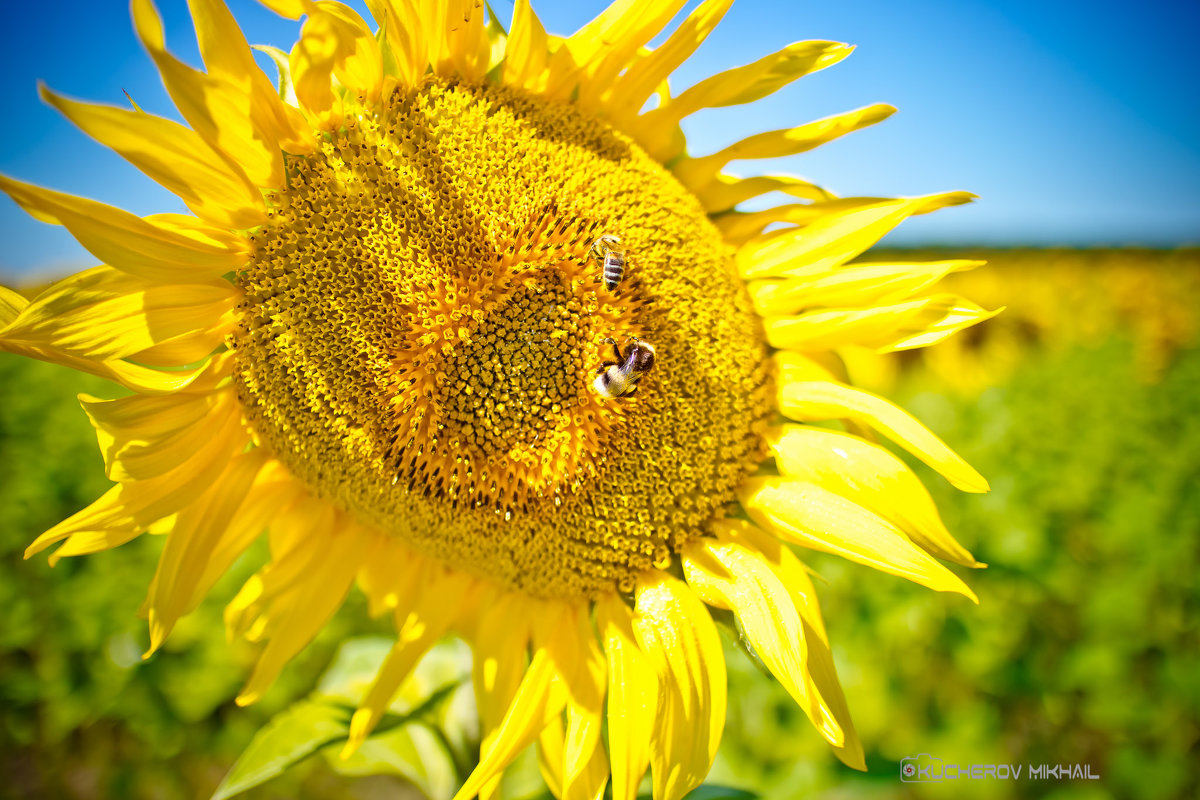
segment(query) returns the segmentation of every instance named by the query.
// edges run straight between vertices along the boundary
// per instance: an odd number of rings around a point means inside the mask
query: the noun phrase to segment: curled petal
[[[978,603],[976,596],[959,578],[910,541],[898,528],[868,510],[814,484],[782,478],[754,478],[747,481],[738,494],[742,504],[753,521],[790,542],[837,555],[916,582],[938,591],[958,592]]]
[[[779,409],[785,416],[798,421],[848,419],[871,427],[888,437],[936,470],[961,491],[986,492],[989,488],[986,480],[937,436],[907,412],[879,396],[833,381],[808,380],[788,381],[785,377],[780,388]]]
[[[797,277],[819,275],[843,264],[866,250],[906,218],[928,207],[929,199],[925,197],[892,200],[829,214],[802,228],[795,228],[764,234],[746,243],[738,252],[737,263],[742,277],[748,279],[771,277]]]
[[[781,473],[790,478],[814,483],[859,504],[899,526],[914,542],[935,556],[968,566],[982,566],[947,531],[928,492],[906,464],[886,449],[848,433],[801,425],[786,425],[770,432],[768,439]]]
[[[985,262],[962,260],[893,264],[857,264],[809,278],[753,281],[747,286],[757,310],[764,316],[791,314],[806,308],[835,307],[903,300],[933,285],[952,272],[973,269]]]

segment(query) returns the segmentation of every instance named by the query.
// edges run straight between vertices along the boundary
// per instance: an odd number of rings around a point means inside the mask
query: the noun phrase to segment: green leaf
[[[374,680],[384,659],[394,644],[394,639],[384,636],[364,636],[345,641],[339,648],[331,664],[321,677],[316,690],[317,694],[339,699],[356,707]]]
[[[461,640],[447,639],[433,646],[425,655],[401,688],[390,708],[393,713],[404,715],[428,704],[429,700],[447,687],[459,685],[469,680],[472,660],[470,648]],[[394,639],[381,636],[365,636],[346,641],[339,649],[332,663],[318,683],[316,694],[338,699],[356,707],[373,682],[384,659],[394,644]]]
[[[330,748],[325,754],[333,770],[349,775],[394,774],[405,778],[434,800],[451,797],[460,780],[461,764],[475,745],[477,730],[472,703],[467,714],[452,700],[469,693],[470,652],[462,642],[448,641],[436,645],[420,663],[372,735],[352,757],[342,761],[339,748]],[[321,749],[346,738],[352,713],[373,681],[394,640],[387,637],[367,636],[346,641],[321,679],[313,698],[297,703],[275,717],[254,738],[216,792],[212,800],[223,800],[278,776],[297,763]]]
[[[305,758],[329,743],[345,738],[348,732],[349,716],[346,710],[325,703],[313,701],[300,701],[277,715],[257,734],[214,793],[212,800],[224,800],[280,775],[289,767]]]
[[[685,800],[757,800],[758,794],[737,788],[708,785],[703,785],[686,795]]]
[[[369,738],[349,759],[342,759],[335,747],[325,751],[326,758],[331,767],[340,774],[355,776],[390,774],[397,775],[409,781],[431,800],[444,800],[452,797],[459,784],[459,778],[452,756],[436,733],[424,724],[412,723]]]
[[[741,789],[711,785],[702,785],[686,795],[685,800],[757,800],[761,795]],[[638,800],[651,800],[652,794],[639,795]]]

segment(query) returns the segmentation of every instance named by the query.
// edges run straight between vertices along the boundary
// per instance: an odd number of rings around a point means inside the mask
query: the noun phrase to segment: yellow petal
[[[304,0],[260,0],[261,4],[265,6],[279,15],[291,19],[298,19],[302,16],[307,13],[311,3]]]
[[[252,487],[268,456],[262,451],[254,450],[235,457],[224,472],[194,504],[180,513],[167,538],[152,584],[152,589],[147,601],[150,633],[150,652],[156,650],[167,637],[178,619],[184,614],[193,589],[202,577],[215,541],[232,521]]]
[[[808,226],[764,234],[746,243],[738,252],[737,261],[742,278],[749,279],[772,277],[795,277],[819,274],[840,266],[866,250],[907,217],[926,207],[929,201],[926,197],[898,199],[827,215]]]
[[[334,74],[345,87],[368,99],[378,98],[382,80],[382,68],[380,52],[374,33],[358,13],[339,2],[321,2],[317,4],[321,14],[329,16],[334,21],[334,28],[340,40],[349,45],[348,55],[334,62]]]
[[[494,77],[499,75],[499,67],[503,64],[506,55],[508,34],[503,25],[488,5],[488,21],[486,29],[486,34],[488,45],[487,73]]]
[[[533,9],[530,0],[516,0],[503,69],[503,79],[505,84],[539,93],[543,91],[549,76],[546,68],[550,55],[550,44],[545,30]]]
[[[988,312],[966,299],[953,295],[937,295],[894,304],[855,308],[817,310],[798,316],[770,316],[763,321],[768,341],[775,348],[802,350],[829,350],[850,345],[869,347],[879,352],[888,352],[933,344],[965,328],[995,316],[999,311]]]
[[[961,260],[935,262],[890,264],[857,264],[809,278],[751,281],[747,287],[757,311],[764,316],[793,314],[805,308],[830,307],[894,302],[909,297],[930,287],[952,272],[972,269],[986,262]]]
[[[617,595],[608,595],[597,601],[597,624],[603,638],[608,670],[608,749],[611,761],[613,800],[636,800],[638,787],[650,763],[651,734],[657,709],[658,684],[653,665],[638,647],[632,626],[632,613]]]
[[[270,561],[249,579],[225,610],[225,621],[230,642],[239,635],[251,641],[259,641],[271,620],[270,603],[276,598],[294,590],[303,583],[312,555],[311,543],[313,530],[329,532],[334,524],[334,511],[328,504],[306,492],[293,507],[277,515],[271,522],[268,537]]]
[[[265,209],[261,195],[242,170],[224,160],[195,132],[174,122],[145,113],[69,100],[42,87],[41,96],[87,134],[118,153],[151,178],[178,196],[194,213],[215,225],[238,230],[255,227],[265,221]]]
[[[401,83],[407,86],[415,86],[423,78],[428,62],[426,39],[423,32],[420,14],[413,0],[368,0],[368,5],[382,33],[387,52],[383,53],[385,62],[389,58]]]
[[[278,189],[284,185],[283,161],[274,129],[254,125],[251,88],[252,72],[236,75],[225,72],[209,75],[191,68],[170,54],[166,49],[161,21],[151,0],[133,0],[132,11],[136,31],[141,42],[155,62],[170,96],[191,127],[219,154],[241,168],[252,183],[261,188]],[[278,103],[272,91],[271,98]]]
[[[81,403],[96,430],[108,477],[115,481],[137,480],[156,477],[176,467],[192,455],[213,434],[210,422],[223,418],[231,412],[236,401],[232,388],[215,393],[156,396],[135,395],[107,402],[81,394]]]
[[[851,53],[854,48],[848,44],[826,41],[805,41],[794,43],[753,63],[716,74],[687,89],[669,103],[647,114],[647,118],[675,122],[702,109],[739,105],[753,102],[774,92],[801,77],[833,65]]]
[[[209,532],[213,538],[197,539],[197,547],[207,547],[202,573],[197,581],[193,572],[177,577],[165,602],[172,608],[179,608],[179,616],[184,615],[195,609],[217,581],[266,528],[269,522],[278,515],[287,512],[301,494],[301,486],[276,462],[270,459],[255,476],[247,495],[228,524],[220,528],[209,525]],[[183,599],[178,601],[172,598],[177,595]]]
[[[561,800],[602,800],[609,777],[608,762],[603,748],[597,739],[592,748],[585,764],[581,766],[576,777],[569,783],[564,782],[564,763],[568,737],[560,717],[556,717],[540,732],[538,740],[538,761],[541,772],[552,795]]]
[[[702,185],[690,187],[705,209],[711,214],[725,211],[746,200],[771,192],[778,191],[793,196],[815,201],[825,200],[832,197],[830,193],[806,179],[794,176],[773,175],[742,178],[723,174],[716,174],[707,182]]]
[[[605,790],[609,781],[610,772],[609,763],[605,753],[605,749],[598,743],[593,749],[586,765],[576,780],[564,794],[563,800],[602,800],[605,796]]]
[[[551,56],[548,69],[550,76],[545,94],[552,99],[566,100],[578,88],[580,98],[590,105],[610,84],[612,79],[629,61],[636,52],[665,25],[684,3],[680,0],[615,0],[604,11],[565,40]]]
[[[790,478],[816,484],[870,510],[900,527],[914,542],[935,556],[968,566],[982,566],[947,531],[929,494],[914,473],[898,458],[884,448],[847,433],[800,425],[786,425],[769,432],[768,440],[781,473]]]
[[[630,64],[605,93],[604,98],[610,105],[609,113],[619,119],[627,119],[637,115],[655,91],[699,46],[720,21],[734,0],[705,0],[668,37],[661,45]]]
[[[581,662],[576,678],[567,685],[570,695],[567,707],[567,725],[563,751],[563,798],[590,798],[596,791],[595,776],[591,769],[596,751],[601,748],[601,735],[607,674],[607,667],[604,654],[595,638],[587,605],[579,605],[572,613],[575,639],[580,643]],[[604,782],[598,787],[603,790]]]
[[[798,421],[847,419],[873,428],[889,438],[937,471],[960,490],[971,492],[988,492],[988,482],[938,437],[905,411],[879,396],[835,382],[821,381],[788,382],[783,380],[780,387],[779,409],[785,416]]]
[[[713,221],[722,232],[726,241],[739,246],[762,232],[766,226],[776,223],[807,225],[832,212],[841,212],[889,202],[892,198],[876,197],[850,197],[825,200],[804,204],[787,204],[752,212],[729,212],[718,217]],[[914,211],[913,215],[930,213],[941,208],[970,203],[976,196],[966,192],[948,192],[925,196],[927,203]]]
[[[116,548],[136,538],[149,530],[149,526],[123,525],[116,525],[104,529],[99,526],[90,526],[95,529],[80,530],[70,534],[48,559],[50,566],[55,566],[61,558],[92,554]]]
[[[222,345],[238,323],[238,313],[234,307],[224,311],[205,328],[189,331],[166,338],[130,356],[134,360],[147,366],[172,368],[195,363],[209,356],[214,350]]]
[[[530,636],[529,619],[535,608],[524,596],[502,591],[493,603],[485,604],[478,631],[472,642],[474,654],[473,684],[483,737],[481,744],[481,757],[486,758],[494,748],[506,712],[511,706],[521,683],[527,664],[526,651]],[[486,784],[480,793],[486,795],[491,787]]]
[[[244,706],[257,701],[273,682],[286,663],[306,645],[340,606],[353,581],[366,549],[367,537],[343,521],[320,517],[307,532],[304,548],[307,556],[303,583],[289,587],[271,600],[269,610],[270,638],[255,666],[252,676],[236,699],[237,704]]]
[[[97,361],[70,355],[48,348],[25,346],[6,340],[0,335],[0,350],[60,365],[115,382],[133,391],[146,394],[165,394],[184,390],[204,370],[203,366],[182,370],[162,371],[121,360]]]
[[[538,736],[538,767],[551,795],[558,800],[563,800],[563,758],[565,734],[562,718],[559,716],[552,719]]]
[[[791,129],[771,131],[753,135],[710,155],[696,158],[684,158],[672,166],[672,171],[681,182],[689,188],[706,186],[731,160],[777,158],[805,152],[839,137],[881,121],[897,111],[894,107],[884,104],[877,104],[808,123]]]
[[[500,775],[502,771],[526,747],[538,738],[539,733],[557,716],[561,713],[567,702],[567,692],[556,665],[562,654],[555,653],[555,649],[572,647],[572,643],[561,640],[551,640],[546,646],[538,647],[502,722],[497,729],[493,748],[484,756],[455,795],[453,800],[469,800]]]
[[[0,329],[10,323],[29,304],[28,300],[16,292],[0,285]]]
[[[223,419],[215,419],[213,434],[194,455],[174,470],[154,479],[117,484],[91,505],[54,526],[36,539],[24,552],[27,558],[64,539],[72,537],[71,547],[57,552],[51,558],[52,562],[63,556],[106,549],[134,538],[156,521],[171,515],[196,500],[221,473],[234,455],[243,448],[248,438],[237,415],[229,414]]]
[[[0,187],[30,214],[42,221],[62,225],[90,252],[102,261],[125,272],[153,281],[192,282],[214,279],[240,266],[247,260],[248,244],[239,238],[225,238],[222,232],[199,223],[197,228],[187,234],[159,218],[143,219],[117,208],[93,201],[49,190],[0,176]]]
[[[633,628],[639,646],[653,664],[659,679],[659,707],[652,731],[651,757],[655,800],[678,800],[702,783],[711,766],[719,744],[725,720],[726,702],[726,677],[724,659],[718,634],[705,606],[685,584],[657,570],[642,575],[639,579]]]
[[[389,537],[376,538],[371,556],[366,560],[358,577],[359,586],[369,599],[369,613],[373,617],[402,608],[406,609],[412,607],[417,588],[421,583],[418,576],[431,567],[424,558],[414,553],[399,541],[399,536]]]
[[[836,757],[849,767],[861,771],[866,771],[866,767],[863,746],[854,726],[844,694],[837,676],[830,645],[817,634],[817,630],[808,619],[802,619],[805,640],[809,642],[808,657],[808,671],[813,690],[822,698],[823,710],[837,722],[843,734],[843,744],[833,746]]]
[[[311,152],[315,146],[314,134],[296,108],[288,107],[256,62],[239,25],[222,0],[188,0],[201,54],[211,76],[218,79],[249,80],[250,119],[258,137],[265,141],[274,141],[287,152],[297,154]]]
[[[1004,306],[989,312],[968,299],[950,295],[939,295],[934,298],[930,308],[925,311],[935,317],[931,320],[926,320],[902,330],[899,338],[885,337],[884,343],[875,345],[878,352],[887,352],[931,346],[966,328],[992,318],[1004,311]]]
[[[386,657],[370,688],[352,717],[348,739],[341,753],[343,759],[349,758],[376,726],[399,691],[404,681],[429,648],[445,635],[463,607],[463,599],[471,590],[472,578],[439,565],[418,577],[420,585],[413,596],[415,603],[409,608],[397,608],[395,615],[398,640]]]
[[[808,677],[807,644],[801,619],[788,588],[760,554],[736,539],[726,538],[720,541],[701,539],[686,547],[682,554],[684,573],[689,586],[709,605],[733,611],[745,636],[768,669],[784,687],[829,743],[837,748],[845,744],[843,731],[819,694],[814,693]]]
[[[584,109],[596,110],[619,74],[628,67],[643,47],[664,28],[684,4],[683,0],[618,0],[564,43],[564,48],[583,68],[576,78],[579,88],[577,101]]]
[[[221,344],[232,320],[224,315],[235,306],[240,293],[226,282],[168,285],[150,284],[114,269],[101,266],[79,273],[54,284],[31,302],[17,317],[0,331],[0,340],[31,347],[50,348],[68,355],[101,361],[131,356],[166,340],[190,334],[191,352],[187,363],[201,359]]]
[[[299,100],[325,130],[335,128],[343,117],[341,102],[332,85],[333,76],[349,90],[368,98],[378,98],[382,85],[382,57],[378,43],[363,19],[354,11],[337,3],[324,2],[318,4],[302,27],[301,35],[290,53],[290,66],[294,89]]]
[[[418,7],[428,45],[428,59],[435,74],[446,76],[460,76],[469,81],[481,80],[487,70],[490,53],[490,42],[486,33],[483,0],[418,0]]]
[[[909,541],[898,528],[864,508],[814,484],[783,478],[750,478],[738,493],[741,503],[753,520],[790,542],[837,555],[913,581],[938,591],[958,592],[978,603],[973,592],[954,574]]]
[[[862,771],[866,769],[862,744],[857,734],[835,669],[828,639],[814,587],[807,570],[795,555],[777,539],[744,520],[723,520],[714,525],[718,537],[743,541],[768,563],[786,587],[801,618],[804,640],[807,646],[807,665],[806,676],[812,696],[821,698],[823,714],[831,715],[843,732],[844,744],[834,747],[835,755],[848,766]]]
[[[824,309],[797,316],[774,316],[763,319],[768,341],[774,348],[796,350],[828,350],[847,345],[877,346],[878,341],[896,337],[898,331],[903,331],[910,325],[917,325],[919,320],[935,318],[936,309],[929,309],[934,303],[933,298],[922,298],[888,306],[871,306],[864,308]]]

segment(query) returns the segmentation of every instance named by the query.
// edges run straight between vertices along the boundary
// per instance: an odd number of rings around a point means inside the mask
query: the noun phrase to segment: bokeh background
[[[849,771],[833,758],[781,688],[731,651],[729,725],[711,781],[775,797],[1189,798],[1200,794],[1200,324],[1200,228],[1200,55],[1186,44],[1200,17],[1194,4],[912,2],[741,2],[678,77],[678,87],[806,37],[859,43],[851,58],[746,111],[703,113],[689,121],[694,152],[708,152],[744,135],[883,100],[902,108],[892,120],[781,165],[844,194],[895,195],[968,188],[983,197],[976,205],[914,219],[863,260],[984,257],[990,266],[949,277],[946,287],[1005,314],[930,350],[884,356],[851,354],[855,380],[911,409],[991,480],[989,495],[961,495],[916,462],[952,531],[989,567],[966,576],[981,598],[980,606],[830,557],[811,556],[843,684],[867,753],[868,773]],[[0,797],[207,798],[262,726],[319,687],[327,689],[374,651],[385,629],[370,622],[356,595],[258,706],[240,710],[231,703],[254,654],[225,640],[220,609],[265,554],[250,552],[153,659],[141,661],[147,635],[137,613],[162,543],[148,536],[116,551],[58,564],[21,560],[22,549],[39,533],[107,489],[92,430],[74,398],[78,392],[114,396],[106,383],[49,365],[0,355]],[[37,103],[37,79],[69,95],[120,104],[124,88],[148,111],[176,117],[118,2],[13,6],[2,36],[0,96],[11,123],[0,129],[0,172],[145,213],[182,210],[178,202]],[[253,797],[367,798],[412,796],[412,762],[377,759],[339,776],[337,762],[319,754],[247,794]],[[0,279],[25,290],[94,262],[60,229],[30,221],[8,200],[0,201]],[[1099,781],[961,781],[939,786],[901,783],[899,761],[923,752],[952,763],[1089,764]],[[249,3],[233,3],[252,41],[289,47],[297,26]],[[161,2],[170,46],[194,64],[198,61],[183,2]],[[569,32],[596,13],[599,2],[539,5],[548,29]],[[435,796],[444,786],[428,774],[414,780]],[[537,796],[517,775],[513,796]],[[325,675],[347,639],[355,643]]]

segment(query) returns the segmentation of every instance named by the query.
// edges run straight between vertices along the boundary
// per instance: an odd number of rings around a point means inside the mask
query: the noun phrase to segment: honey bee
[[[656,356],[654,347],[636,337],[629,337],[624,354],[613,339],[603,340],[612,344],[616,361],[606,361],[599,369],[593,384],[594,390],[601,396],[608,399],[633,395],[636,391],[638,382],[654,365]]]
[[[624,251],[617,248],[613,245],[619,245],[621,240],[616,235],[604,234],[592,243],[590,251],[594,258],[603,258],[603,277],[605,285],[610,291],[614,291],[622,278],[626,263]]]

